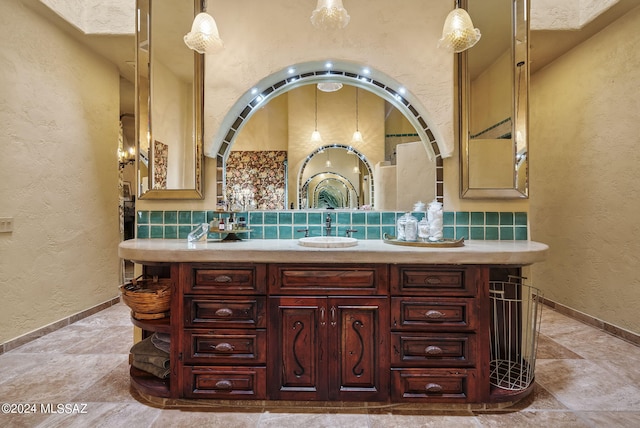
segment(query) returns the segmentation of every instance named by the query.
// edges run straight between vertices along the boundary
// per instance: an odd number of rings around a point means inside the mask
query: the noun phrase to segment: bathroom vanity
[[[146,333],[159,331],[171,334],[170,377],[165,381],[131,368],[131,383],[143,397],[164,405],[174,405],[186,399],[404,403],[479,404],[516,401],[530,393],[532,388],[516,392],[492,388],[489,380],[490,340],[489,280],[492,268],[516,268],[544,260],[548,246],[530,241],[470,241],[458,248],[430,248],[389,245],[379,241],[361,241],[353,248],[317,248],[300,246],[296,240],[266,240],[188,243],[183,240],[135,240],[120,243],[119,256],[142,264],[147,273],[170,277],[173,288],[170,317],[160,320],[132,321]]]

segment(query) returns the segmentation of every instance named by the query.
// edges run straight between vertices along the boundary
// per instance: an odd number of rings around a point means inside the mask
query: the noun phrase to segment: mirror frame
[[[468,56],[467,51],[455,55],[456,91],[456,99],[455,112],[460,121],[457,129],[460,146],[460,197],[466,199],[520,199],[529,197],[528,179],[529,163],[528,125],[529,74],[529,32],[530,0],[511,0],[511,28],[512,32],[511,49],[512,71],[511,79],[512,85],[512,127],[511,138],[513,150],[513,184],[511,188],[492,188],[470,187],[469,167],[470,163],[469,136],[470,80],[468,70]],[[519,187],[517,173],[519,168],[516,138],[525,143],[524,164],[523,162],[525,176],[524,185]],[[458,0],[459,7],[467,9],[469,0]]]
[[[204,55],[193,51],[194,76],[193,89],[194,110],[193,119],[194,151],[194,188],[174,189],[150,189],[142,193],[140,186],[140,165],[141,160],[140,143],[140,134],[148,135],[149,141],[153,141],[152,110],[153,101],[152,90],[152,78],[153,74],[152,59],[152,38],[153,29],[151,28],[152,0],[136,0],[136,30],[135,35],[136,51],[135,55],[136,71],[135,89],[136,143],[136,173],[137,177],[136,192],[139,199],[147,200],[176,199],[182,200],[193,199],[203,199],[203,139],[204,129],[202,120],[204,107]],[[146,103],[148,111],[148,120],[146,124],[140,123],[140,105]],[[193,0],[194,17],[203,10],[203,0]],[[148,58],[148,64],[140,64],[144,43],[147,43]],[[142,84],[147,90],[148,97],[142,96],[141,91]],[[151,152],[147,163],[151,165],[153,161]],[[149,168],[149,181],[151,182],[152,168]],[[148,74],[148,79],[144,79],[145,70]],[[146,6],[146,10],[140,10]]]

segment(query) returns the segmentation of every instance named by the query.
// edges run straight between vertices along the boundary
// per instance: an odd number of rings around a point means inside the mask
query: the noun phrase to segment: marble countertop
[[[360,240],[357,246],[344,248],[317,248],[300,246],[297,239],[285,240],[248,240],[232,242],[211,241],[190,243],[185,240],[175,239],[134,239],[120,242],[118,253],[121,258],[141,263],[146,262],[237,262],[282,263],[408,263],[431,264],[476,264],[505,265],[527,265],[542,261],[546,258],[548,248],[546,244],[530,241],[491,241],[473,240],[465,241],[464,246],[452,248],[418,247],[386,244],[381,240]]]

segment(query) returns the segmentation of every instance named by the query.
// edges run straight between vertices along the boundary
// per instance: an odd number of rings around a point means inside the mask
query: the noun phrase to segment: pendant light
[[[352,139],[352,143],[361,143],[363,142],[363,138],[361,133],[359,130],[359,88],[356,87],[356,130],[353,135]]]
[[[330,159],[329,151],[327,151],[326,154],[326,158],[327,158],[325,163],[325,167],[329,168],[332,167],[332,163]]]
[[[471,19],[467,11],[461,7],[457,7],[449,13],[445,21],[442,34],[442,37],[439,41],[438,46],[449,50],[456,53],[462,52],[474,46],[481,38],[480,30],[474,27]]]
[[[223,43],[219,36],[219,34],[216,22],[213,17],[206,12],[206,0],[203,1],[203,12],[196,15],[193,22],[191,31],[184,36],[184,42],[189,48],[201,54],[208,53],[208,54],[213,53],[219,50],[223,47]]]
[[[344,7],[342,0],[318,0],[316,8],[312,13],[310,19],[313,26],[319,29],[340,29],[346,27],[350,20],[350,16]]]
[[[313,132],[311,136],[311,142],[316,143],[321,143],[322,139],[320,133],[319,133],[317,124],[318,120],[317,121],[318,113],[318,89],[316,85],[315,87],[315,127]]]

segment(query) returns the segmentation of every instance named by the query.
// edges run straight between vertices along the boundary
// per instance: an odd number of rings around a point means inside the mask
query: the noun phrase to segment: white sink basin
[[[307,247],[330,248],[340,248],[356,246],[358,244],[358,240],[356,238],[348,237],[324,236],[320,236],[318,237],[303,237],[298,240],[299,245]]]

